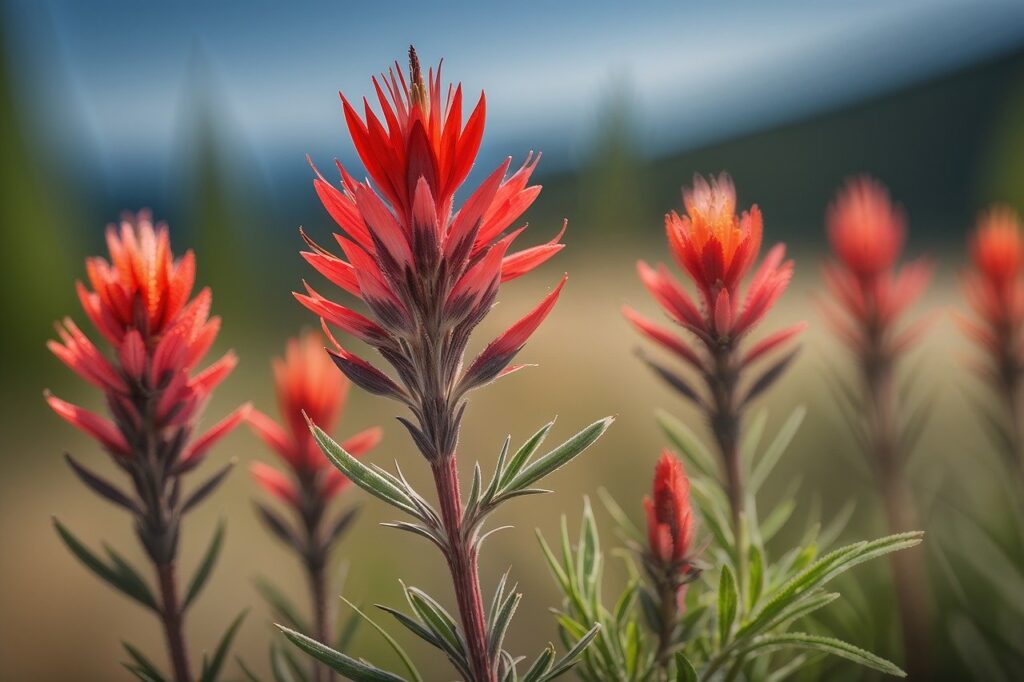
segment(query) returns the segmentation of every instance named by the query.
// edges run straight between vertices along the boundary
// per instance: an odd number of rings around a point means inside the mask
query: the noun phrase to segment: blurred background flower
[[[884,526],[871,475],[835,415],[821,371],[840,358],[810,302],[826,240],[825,209],[843,179],[867,171],[885,183],[909,215],[907,254],[933,254],[937,279],[918,307],[964,307],[955,280],[967,258],[962,243],[979,210],[995,200],[1024,210],[1024,6],[1011,2],[718,3],[601,7],[580,0],[558,4],[362,6],[356,13],[341,4],[57,2],[4,1],[0,37],[0,167],[5,181],[0,209],[0,308],[5,369],[0,533],[9,543],[0,558],[0,678],[14,679],[116,679],[117,632],[138,630],[137,644],[157,650],[160,633],[126,601],[115,601],[67,559],[48,525],[53,511],[74,522],[83,540],[131,538],[132,529],[116,514],[83,497],[59,458],[64,447],[86,456],[88,440],[55,423],[37,396],[42,385],[91,410],[103,406],[44,349],[53,321],[76,306],[72,285],[85,255],[102,251],[104,226],[126,209],[148,208],[170,221],[176,248],[198,253],[197,285],[214,287],[224,326],[213,352],[237,349],[239,369],[213,399],[209,414],[222,414],[244,400],[273,403],[266,362],[311,318],[290,297],[310,268],[301,259],[300,224],[318,242],[329,240],[331,221],[316,196],[305,154],[324,169],[337,157],[360,178],[362,165],[343,133],[337,90],[367,94],[366,78],[415,42],[425,61],[455,64],[468,96],[486,87],[489,113],[480,156],[466,186],[474,187],[508,154],[545,153],[533,179],[546,187],[529,213],[524,246],[547,239],[569,218],[568,248],[538,277],[507,284],[502,305],[527,310],[565,269],[574,281],[530,347],[530,360],[548,367],[543,373],[522,372],[477,398],[463,434],[465,451],[497,452],[503,438],[494,416],[520,440],[556,410],[563,429],[596,414],[618,413],[617,426],[572,474],[554,481],[561,494],[515,507],[500,519],[518,525],[484,556],[483,575],[498,575],[515,559],[520,587],[531,596],[510,634],[525,649],[538,649],[556,633],[541,605],[557,600],[529,530],[538,525],[550,536],[567,500],[605,484],[618,499],[641,499],[661,441],[651,413],[662,406],[692,422],[699,417],[628,355],[638,340],[617,309],[627,300],[655,315],[635,275],[635,261],[664,258],[663,214],[695,172],[732,174],[742,207],[756,203],[771,219],[772,242],[785,241],[798,273],[786,298],[772,312],[768,331],[808,319],[804,353],[773,396],[770,430],[799,402],[811,406],[806,427],[795,440],[788,479],[803,478],[796,514],[834,513],[848,498],[859,501],[849,536],[878,535]],[[974,352],[945,315],[908,360],[922,391],[935,395],[931,420],[909,464],[935,574],[943,575],[943,535],[968,549],[955,571],[961,580],[986,579],[999,599],[973,593],[942,651],[1021,662],[976,621],[1022,623],[995,609],[1024,602],[1024,573],[993,569],[1008,549],[1004,466],[959,388],[974,387],[969,371],[948,358]],[[237,475],[193,521],[199,527],[232,513],[221,562],[193,616],[193,642],[216,641],[224,613],[249,602],[256,607],[238,638],[238,652],[262,665],[271,629],[250,581],[258,571],[300,598],[305,589],[300,567],[270,546],[249,509],[250,483]],[[362,553],[346,587],[362,603],[393,600],[415,539],[374,542],[386,509],[369,505],[347,544]],[[856,642],[899,659],[886,571],[879,565],[859,607],[846,614]],[[346,433],[384,423],[386,443],[367,456],[372,462],[411,457],[412,449],[382,401],[359,394],[346,406]],[[246,463],[264,455],[253,438],[233,433],[218,448]],[[445,565],[426,559],[422,587],[444,593]],[[353,645],[369,657],[389,655],[367,628]],[[185,562],[201,557],[203,533],[184,541]],[[484,323],[480,339],[496,336],[507,316]],[[406,472],[418,486],[429,480],[421,467]],[[64,641],[60,657],[38,633]],[[951,590],[938,596],[939,607],[960,598]],[[515,557],[537,555],[535,571]],[[112,627],[90,627],[99,612]],[[768,497],[792,494],[780,484]]]

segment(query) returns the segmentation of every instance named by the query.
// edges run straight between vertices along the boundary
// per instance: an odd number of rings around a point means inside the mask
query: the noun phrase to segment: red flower
[[[899,333],[895,329],[898,320],[926,289],[931,276],[931,265],[922,259],[898,269],[894,266],[900,254],[905,234],[905,220],[901,209],[892,205],[885,187],[870,178],[862,177],[848,182],[828,211],[827,218],[829,235],[837,260],[826,264],[824,272],[826,285],[836,304],[835,308],[825,307],[824,312],[842,339],[862,357],[869,347],[885,355],[897,354],[912,344],[925,328],[921,324]]]
[[[965,296],[977,315],[975,320],[964,318],[957,319],[966,332],[981,345],[989,357],[987,362],[980,368],[983,375],[998,386],[1008,407],[1010,423],[1014,425],[1019,421],[1020,387],[1024,371],[1024,269],[1024,235],[1019,217],[1009,207],[997,207],[982,216],[969,242],[973,266],[964,279]]]
[[[344,406],[349,385],[345,377],[335,371],[329,358],[323,351],[323,340],[315,333],[307,333],[300,338],[288,340],[284,357],[275,359],[273,366],[279,410],[285,425],[281,426],[265,414],[255,409],[250,412],[247,421],[253,432],[283,459],[302,482],[310,482],[319,498],[328,499],[342,490],[349,482],[320,452],[306,424],[304,414],[326,430],[332,430]],[[254,479],[267,491],[295,506],[299,506],[299,493],[296,485],[289,477],[264,464],[256,463],[250,468]],[[381,430],[374,426],[344,441],[343,446],[350,454],[357,455],[365,453],[377,445],[381,437]]]
[[[144,212],[106,230],[110,261],[95,256],[86,262],[91,289],[78,282],[78,293],[88,318],[113,347],[111,358],[97,348],[69,317],[56,326],[60,340],[47,343],[51,351],[81,377],[104,391],[113,421],[47,394],[46,400],[59,416],[98,440],[107,451],[121,459],[138,460],[152,446],[169,459],[168,469],[180,473],[197,465],[212,445],[242,421],[249,408],[245,404],[198,438],[190,437],[210,394],[233,369],[238,360],[230,351],[204,370],[194,371],[212,344],[221,325],[218,317],[209,318],[211,295],[207,288],[190,300],[195,274],[194,256],[190,250],[180,260],[173,257],[165,224],[154,228],[148,213]],[[153,435],[159,442],[148,442]]]
[[[684,189],[683,195],[688,214],[682,217],[674,212],[665,217],[671,253],[696,285],[700,303],[695,302],[663,264],[653,268],[641,260],[637,265],[641,280],[672,321],[695,335],[701,344],[695,347],[672,331],[644,317],[628,306],[623,308],[623,315],[643,334],[703,373],[713,373],[714,356],[723,352],[732,353],[740,339],[756,326],[785,290],[792,276],[793,261],[784,261],[784,246],[780,244],[771,249],[753,275],[745,293],[741,292],[741,282],[750,271],[759,254],[762,236],[762,218],[757,206],[737,216],[734,184],[725,172],[709,182],[696,175],[693,190]],[[745,355],[732,361],[738,370],[792,339],[805,326],[801,323],[765,339]],[[650,363],[675,387],[695,399],[696,394],[683,379],[664,367]]]
[[[899,257],[905,237],[905,217],[902,210],[892,205],[886,188],[871,178],[864,176],[850,181],[828,210],[827,221],[829,238],[835,254],[848,270],[857,277],[870,278],[891,268]]]
[[[644,497],[644,504],[646,512],[648,544],[652,556],[661,564],[681,573],[691,558],[690,554],[694,537],[694,520],[689,498],[690,484],[682,462],[666,448],[657,462],[653,484],[653,497]]]
[[[363,359],[342,348],[328,333],[335,346],[332,356],[339,368],[360,388],[408,403],[420,424],[406,423],[424,454],[431,459],[449,455],[453,451],[464,393],[501,375],[552,306],[560,288],[508,332],[486,348],[466,372],[462,372],[463,356],[470,334],[494,304],[500,284],[534,269],[561,249],[560,233],[548,243],[509,254],[511,245],[524,229],[505,232],[533,202],[541,188],[527,184],[539,158],[531,155],[517,171],[506,178],[511,159],[502,164],[457,208],[453,200],[474,162],[484,130],[485,104],[483,94],[463,125],[463,92],[460,84],[442,97],[440,69],[422,74],[415,51],[410,48],[410,70],[408,82],[398,66],[373,81],[383,122],[364,99],[362,119],[348,100],[342,96],[346,122],[357,151],[371,179],[360,184],[339,164],[342,185],[335,187],[318,172],[313,184],[322,202],[343,233],[335,235],[344,257],[338,257],[306,238],[311,250],[302,256],[325,277],[366,304],[367,316],[326,299],[307,285],[297,299],[330,325],[376,348],[398,373],[397,382]]]

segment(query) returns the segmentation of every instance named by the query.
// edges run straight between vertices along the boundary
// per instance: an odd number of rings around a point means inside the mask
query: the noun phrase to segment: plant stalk
[[[330,646],[332,635],[330,625],[329,610],[326,595],[326,573],[323,566],[307,565],[307,573],[313,610],[315,635],[318,641]],[[313,681],[318,682],[326,682],[333,679],[333,674],[326,666],[314,661],[313,666]]]
[[[192,682],[187,650],[185,644],[183,634],[183,608],[179,601],[176,583],[176,572],[174,563],[156,563],[156,569],[161,596],[161,618],[165,635],[169,658],[173,669],[175,682]]]
[[[451,455],[431,463],[431,467],[440,504],[442,519],[447,536],[448,546],[446,557],[452,579],[464,634],[468,647],[469,661],[473,678],[471,682],[497,682],[497,671],[488,652],[488,636],[478,572],[477,553],[471,538],[464,537],[462,525],[463,510],[455,455]]]
[[[897,420],[897,390],[894,374],[894,360],[888,350],[882,333],[877,328],[867,336],[870,340],[863,366],[868,403],[868,425],[874,462],[890,532],[897,533],[918,529],[919,523],[905,470],[907,456],[900,444],[900,432]],[[900,615],[905,664],[910,679],[921,680],[930,679],[931,646],[928,592],[928,576],[919,550],[893,553],[890,558]]]
[[[734,365],[734,350],[731,343],[718,346],[713,353],[714,363],[712,372],[706,377],[712,400],[708,417],[714,437],[719,447],[721,462],[726,483],[726,490],[729,501],[734,532],[738,543],[741,533],[741,527],[744,504],[744,485],[742,467],[738,445],[741,419],[740,408],[737,404],[737,389],[738,377]]]

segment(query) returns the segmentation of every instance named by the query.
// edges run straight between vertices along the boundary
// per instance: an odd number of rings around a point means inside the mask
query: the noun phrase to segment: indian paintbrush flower
[[[974,319],[962,318],[958,320],[965,331],[982,349],[986,359],[976,367],[983,379],[992,386],[1001,403],[1002,413],[991,420],[1002,431],[1001,438],[1015,467],[1024,477],[1024,434],[1021,430],[1024,417],[1021,413],[1021,387],[1024,376],[1024,239],[1020,219],[1010,207],[995,207],[981,216],[976,229],[970,239],[971,270],[964,277],[963,287],[966,298],[974,313]]]
[[[306,333],[302,337],[288,340],[284,357],[275,359],[273,369],[279,411],[283,421],[283,426],[258,410],[252,410],[246,419],[250,427],[284,462],[287,472],[263,463],[253,463],[249,471],[258,485],[293,509],[300,525],[298,532],[268,506],[258,503],[257,507],[269,530],[295,551],[302,560],[310,586],[316,634],[321,641],[330,641],[330,607],[326,572],[329,555],[354,517],[355,507],[344,511],[333,520],[327,518],[330,503],[350,482],[320,452],[305,420],[304,414],[326,430],[333,430],[346,401],[349,383],[335,368],[323,348],[322,338],[317,333]],[[359,432],[341,443],[352,456],[361,455],[376,446],[381,438],[381,429],[375,427]]]
[[[770,335],[743,352],[740,343],[763,318],[785,290],[792,276],[793,261],[784,261],[784,245],[773,246],[753,273],[745,292],[740,287],[759,256],[762,239],[762,214],[756,205],[737,215],[735,186],[725,172],[709,181],[695,175],[693,188],[682,191],[686,214],[669,213],[664,220],[671,254],[697,288],[696,302],[662,264],[654,268],[642,261],[637,264],[641,280],[671,320],[694,336],[696,343],[644,317],[628,306],[623,308],[624,315],[641,332],[697,371],[706,385],[703,393],[677,372],[646,356],[641,357],[670,385],[694,403],[706,414],[720,449],[734,523],[738,526],[743,505],[742,478],[738,454],[738,440],[744,407],[779,377],[797,352],[791,349],[741,390],[740,381],[753,365],[787,344],[805,327],[802,323]]]
[[[442,90],[440,67],[423,72],[415,51],[410,47],[408,80],[398,66],[373,81],[381,116],[364,99],[362,117],[343,94],[342,103],[348,130],[370,178],[360,183],[339,163],[340,186],[332,185],[317,170],[314,189],[342,233],[334,235],[343,255],[335,255],[303,235],[310,249],[302,255],[321,275],[365,304],[366,315],[324,297],[309,285],[295,297],[319,317],[332,345],[330,356],[341,371],[359,388],[402,402],[413,418],[398,417],[431,467],[440,506],[439,514],[402,479],[372,467],[365,470],[317,429],[313,429],[336,466],[362,471],[355,482],[419,518],[423,524],[394,524],[430,538],[444,553],[454,582],[466,652],[446,650],[448,657],[468,680],[490,682],[515,662],[494,645],[498,634],[488,632],[477,570],[480,522],[512,486],[520,486],[549,470],[524,469],[487,489],[475,485],[465,506],[460,493],[455,451],[469,392],[519,368],[511,362],[556,303],[565,279],[525,316],[488,344],[476,358],[464,366],[464,356],[471,334],[493,307],[501,284],[538,267],[561,249],[561,232],[546,243],[512,252],[512,245],[526,227],[508,230],[536,199],[541,187],[528,184],[540,157],[531,154],[512,175],[508,158],[456,207],[455,196],[469,174],[483,135],[486,102],[483,93],[464,122],[462,85]],[[332,327],[374,348],[395,371],[392,377],[336,340]],[[603,419],[552,455],[570,458],[592,443],[611,421]],[[524,467],[527,459],[513,458],[508,466]],[[535,449],[548,426],[531,443]]]
[[[690,483],[683,464],[670,450],[664,449],[656,465],[651,495],[643,500],[646,514],[647,546],[643,561],[656,593],[656,603],[659,607],[658,630],[659,645],[656,657],[663,666],[675,641],[675,633],[686,592],[686,586],[700,575],[700,570],[695,566],[692,555],[695,532],[695,521],[690,502]]]
[[[231,467],[230,463],[184,497],[180,479],[203,460],[214,444],[245,419],[249,405],[244,405],[201,434],[195,433],[204,408],[213,390],[229,375],[238,361],[231,351],[204,369],[196,370],[220,331],[220,317],[210,317],[211,293],[207,288],[192,297],[196,261],[191,251],[176,259],[171,250],[167,225],[154,226],[146,212],[125,216],[119,226],[109,225],[106,235],[110,261],[97,256],[86,261],[88,285],[78,282],[77,291],[85,313],[110,348],[109,354],[96,346],[69,317],[56,326],[60,341],[49,341],[50,350],[81,377],[102,391],[111,417],[105,417],[46,393],[46,400],[57,414],[95,439],[131,481],[132,495],[67,456],[68,464],[90,489],[132,513],[137,534],[157,573],[160,597],[157,602],[145,581],[109,549],[112,567],[93,555],[57,521],[57,529],[65,543],[84,563],[114,586],[153,609],[162,618],[175,681],[192,680],[182,628],[185,611],[203,581],[194,584],[184,602],[179,598],[176,567],[181,517],[216,488]],[[207,557],[215,560],[221,534],[219,530]]]
[[[917,428],[903,412],[895,373],[897,362],[919,339],[925,324],[904,325],[902,320],[909,307],[920,297],[929,282],[932,266],[924,259],[897,267],[906,232],[904,210],[893,205],[885,188],[873,179],[862,177],[849,181],[827,211],[827,228],[835,259],[825,264],[824,277],[832,300],[822,308],[837,335],[849,346],[858,364],[863,402],[856,408],[864,412],[851,420],[864,430],[859,434],[875,471],[885,505],[891,533],[911,530],[919,524],[905,473],[906,459]],[[911,679],[928,679],[929,630],[927,577],[919,552],[893,554],[892,565],[900,605],[904,646]]]

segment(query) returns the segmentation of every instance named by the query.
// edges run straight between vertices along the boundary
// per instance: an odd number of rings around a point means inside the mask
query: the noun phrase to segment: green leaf
[[[552,668],[542,679],[545,681],[554,679],[571,669],[577,662],[578,658],[601,630],[601,626],[599,623],[592,626],[575,644]]]
[[[296,646],[310,656],[329,666],[332,670],[357,682],[406,682],[403,678],[394,674],[336,651],[325,645],[309,637],[281,625],[277,625],[288,639]]]
[[[521,682],[539,682],[549,670],[555,654],[554,646],[549,644],[540,654],[524,675]]]
[[[537,460],[529,464],[513,478],[502,491],[502,495],[512,492],[524,490],[561,467],[576,457],[597,440],[607,429],[614,420],[614,417],[608,417],[592,424],[576,434],[568,440]]]
[[[737,613],[738,596],[736,583],[732,572],[727,564],[722,564],[718,589],[718,631],[720,644],[724,646],[728,642],[731,629]]]
[[[758,411],[750,422],[746,425],[741,443],[740,451],[747,471],[752,469],[757,454],[757,450],[766,427],[768,415],[768,410],[763,408]]]
[[[248,682],[261,682],[260,678],[249,667],[240,657],[236,656],[235,660],[242,672]]]
[[[107,551],[116,567],[108,566],[105,562],[94,554],[82,543],[55,517],[53,523],[62,541],[81,563],[103,580],[122,593],[156,612],[160,610],[149,587],[127,563],[108,548]]]
[[[675,653],[676,671],[676,682],[697,682],[698,678],[696,671],[692,664],[682,651]]]
[[[262,577],[257,577],[254,584],[256,589],[272,608],[277,616],[286,621],[292,627],[298,629],[309,629],[303,618],[299,615],[298,611],[288,598],[266,579]]]
[[[659,410],[656,414],[656,420],[664,433],[674,448],[705,476],[713,480],[719,480],[719,466],[716,458],[701,442],[694,432],[682,422],[666,412]]]
[[[278,646],[272,645],[270,648],[270,656],[271,668],[275,682],[299,682],[296,675],[291,661]]]
[[[435,600],[429,595],[416,587],[406,587],[406,595],[410,604],[416,613],[428,628],[448,645],[452,654],[457,655],[465,662],[467,648],[464,640],[453,617]]]
[[[784,423],[771,443],[761,456],[750,477],[747,488],[750,495],[754,495],[767,478],[793,439],[807,412],[805,407],[801,406],[793,411]]]
[[[503,642],[512,618],[518,606],[523,595],[516,591],[513,585],[512,591],[504,600],[494,618],[494,622],[488,634],[488,647],[490,656],[494,658],[501,652]]]
[[[905,677],[904,671],[890,661],[838,639],[805,633],[786,633],[779,635],[757,637],[751,646],[744,648],[742,654],[748,654],[755,651],[764,653],[795,648],[818,651],[838,656],[893,676]]]
[[[749,550],[747,604],[748,612],[753,609],[761,595],[764,586],[765,578],[764,556],[762,551],[756,546],[751,546]]]
[[[188,608],[201,591],[210,575],[222,548],[225,529],[225,522],[221,520],[218,525],[204,556],[189,585],[184,604],[184,608]]]
[[[246,608],[234,619],[225,632],[215,650],[212,658],[207,663],[205,660],[200,678],[200,682],[214,682],[219,679],[220,672],[232,642],[237,632],[248,612]]]
[[[311,424],[311,431],[320,448],[325,455],[345,476],[362,489],[381,500],[425,521],[410,496],[396,484],[348,453],[326,433],[315,425]]]
[[[595,521],[589,497],[584,496],[584,507],[580,531],[577,561],[577,575],[580,582],[580,587],[589,595],[594,594],[596,586],[600,573],[601,553],[596,521]]]
[[[499,489],[505,487],[522,469],[543,442],[555,422],[553,420],[541,428],[519,448],[504,470],[498,485]]]
[[[404,666],[415,682],[422,682],[422,678],[411,659],[405,651],[390,634],[377,623],[350,601],[344,597],[340,597],[342,601],[381,635],[393,651],[398,655]]]
[[[165,682],[166,679],[156,666],[139,650],[128,642],[122,641],[122,646],[134,662],[134,666],[130,666],[126,665],[130,670],[139,669],[151,680],[155,682]]]

